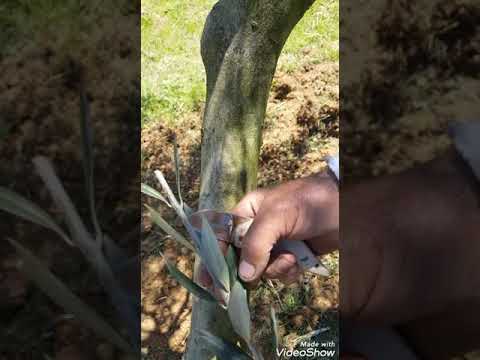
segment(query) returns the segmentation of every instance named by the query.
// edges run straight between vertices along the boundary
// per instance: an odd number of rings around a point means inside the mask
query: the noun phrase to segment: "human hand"
[[[317,255],[328,253],[338,248],[338,229],[339,223],[338,204],[339,200],[337,184],[328,173],[323,173],[291,181],[271,188],[261,189],[248,193],[231,212],[237,215],[254,219],[252,224],[242,241],[242,247],[240,255],[239,275],[244,281],[255,284],[262,275],[266,278],[273,279],[278,279],[287,284],[296,280],[301,273],[301,268],[297,265],[295,256],[291,253],[271,251],[275,244],[281,239],[296,241],[304,240]],[[200,282],[207,286],[211,286],[211,280],[207,272],[203,268],[200,275]],[[226,250],[225,242],[219,242],[222,250]]]
[[[306,241],[318,256],[338,248],[338,189],[336,184],[328,174],[320,174],[288,182],[269,189],[261,189],[247,194],[232,211],[236,215],[253,218],[254,220],[243,240],[240,258],[239,275],[245,282],[254,282],[262,276],[271,279],[278,279],[285,283],[290,283],[296,280],[301,272],[294,255],[287,252],[278,252],[272,251],[275,244],[281,239],[293,241]]]
[[[342,224],[342,235],[340,244],[341,306],[345,316],[372,321],[381,321],[387,323],[396,323],[413,319],[420,315],[426,315],[442,308],[448,302],[465,298],[475,289],[480,289],[480,277],[478,271],[478,257],[480,253],[479,229],[480,215],[477,196],[464,175],[456,168],[454,159],[449,156],[399,174],[383,177],[348,187],[343,190],[341,200]]]
[[[437,160],[396,175],[387,176],[343,188],[340,204],[342,216],[342,234],[340,244],[340,308],[342,317],[351,321],[379,325],[397,325],[402,327],[403,333],[425,358],[443,359],[445,354],[456,355],[479,343],[480,313],[480,274],[478,270],[478,260],[480,252],[479,230],[480,216],[478,195],[464,172],[458,168],[459,158],[450,153]]]

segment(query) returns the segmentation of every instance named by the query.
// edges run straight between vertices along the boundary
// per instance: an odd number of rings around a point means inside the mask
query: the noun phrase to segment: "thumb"
[[[271,218],[258,214],[255,218],[251,226],[242,241],[242,245],[239,269],[239,275],[245,282],[252,282],[258,279],[262,274],[266,268],[269,262],[271,250],[280,237],[280,231],[278,230],[278,226],[275,226],[276,222],[272,222]]]

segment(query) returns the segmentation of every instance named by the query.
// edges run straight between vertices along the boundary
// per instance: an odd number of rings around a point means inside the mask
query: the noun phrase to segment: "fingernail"
[[[242,279],[247,281],[253,278],[255,274],[255,267],[244,260],[242,261],[241,262],[239,268],[239,274]]]

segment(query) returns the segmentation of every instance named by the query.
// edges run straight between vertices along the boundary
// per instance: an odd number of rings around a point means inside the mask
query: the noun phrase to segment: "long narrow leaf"
[[[195,229],[193,227],[190,221],[190,220],[183,210],[179,212],[178,213],[180,218],[190,237],[193,241],[198,251],[200,251],[201,245],[201,234],[199,235]]]
[[[114,272],[126,265],[130,260],[125,250],[120,247],[105,233],[103,236],[103,250],[105,257]]]
[[[252,358],[241,349],[237,346],[231,343],[204,330],[199,330],[199,337],[207,343],[215,354],[219,360],[251,360]]]
[[[230,288],[232,288],[237,280],[238,274],[237,265],[238,259],[237,261],[237,256],[235,252],[234,247],[230,245],[228,249],[226,257],[225,257],[229,271],[230,281]]]
[[[58,226],[50,215],[43,210],[37,205],[14,192],[4,187],[0,187],[0,210],[8,212],[29,221],[47,228],[57,233],[64,241],[73,246],[72,242],[66,233]]]
[[[91,124],[89,102],[88,101],[84,87],[82,85],[80,93],[81,126],[82,142],[82,161],[84,173],[84,179],[91,218],[95,231],[96,238],[98,242],[102,242],[102,233],[98,219],[95,202],[94,175],[93,135]]]
[[[178,151],[178,145],[176,139],[176,137],[174,137],[173,142],[174,150],[173,154],[174,160],[175,170],[176,180],[177,192],[179,200],[180,205],[183,206],[183,201],[181,193],[180,174],[180,161]]]
[[[230,298],[228,306],[228,314],[235,332],[241,337],[249,344],[251,343],[251,322],[250,313],[248,305],[247,294],[246,290],[241,283],[237,281],[234,285],[232,289],[230,294]]]
[[[174,207],[177,211],[181,209],[183,210],[182,207],[174,195],[163,174],[160,170],[155,170],[155,174],[163,190],[166,194],[170,204]]]
[[[151,218],[153,222],[157,225],[166,233],[182,245],[195,252],[197,251],[194,246],[186,239],[172,227],[166,222],[158,212],[151,207],[147,205],[144,206],[150,211]]]
[[[190,222],[188,217],[185,212],[185,208],[190,209],[190,208],[180,205],[174,195],[163,174],[160,170],[157,170],[154,172],[163,190],[166,194],[168,198],[169,202],[178,215],[182,221],[190,236],[194,242],[197,248],[199,249],[201,245],[199,236],[198,236]],[[191,209],[186,211],[191,212]]]
[[[186,288],[192,294],[201,299],[211,302],[217,303],[217,300],[207,291],[199,286],[188,277],[180,271],[164,257],[165,262],[168,270],[171,275],[177,280],[179,284]]]
[[[21,256],[24,262],[23,270],[30,279],[55,303],[74,315],[81,322],[94,331],[103,338],[110,341],[121,349],[127,352],[131,352],[132,348],[125,339],[124,339],[106,322],[92,309],[73,293],[54,275],[48,270],[49,269],[27,249],[17,242],[12,239],[8,239],[10,243],[14,246]]]
[[[63,212],[73,240],[83,253],[86,259],[92,266],[95,270],[111,301],[124,322],[129,328],[131,338],[135,339],[140,330],[140,325],[138,319],[138,312],[134,304],[132,304],[131,297],[124,291],[116,278],[103,254],[101,244],[96,243],[86,228],[68,195],[56,175],[52,165],[45,157],[37,157],[33,160],[37,170],[54,200],[57,205]]]
[[[146,195],[157,199],[162,201],[163,202],[169,207],[171,207],[171,206],[168,202],[158,191],[146,184],[142,183],[141,186],[141,192]]]
[[[87,260],[96,257],[95,254],[100,248],[94,246],[93,240],[86,228],[72,202],[56,175],[52,165],[50,161],[44,157],[38,156],[33,161],[37,171],[45,184],[57,206],[61,209],[70,232],[73,240],[83,253],[86,254]]]
[[[279,349],[280,343],[280,339],[278,329],[278,324],[276,314],[274,309],[273,306],[270,309],[270,314],[272,325],[273,345],[274,343],[275,354],[277,354],[277,349]]]
[[[184,201],[183,204],[183,208],[188,218],[189,217],[194,213],[194,212],[192,208],[188,206]]]
[[[138,299],[131,293],[127,293],[116,278],[110,266],[102,253],[96,253],[93,257],[93,259],[88,259],[98,275],[106,293],[109,295],[110,301],[117,311],[121,318],[122,322],[128,329],[131,341],[138,345],[139,340],[138,335],[140,332],[140,323],[138,313]]]
[[[215,234],[211,226],[206,218],[202,216],[202,234],[200,243],[199,254],[216,286],[221,288],[228,294],[230,290],[230,281],[229,270],[224,256],[221,251]]]

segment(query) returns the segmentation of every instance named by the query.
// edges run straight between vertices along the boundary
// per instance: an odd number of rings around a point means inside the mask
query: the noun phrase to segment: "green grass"
[[[338,61],[339,57],[339,0],[317,0],[308,11],[294,29],[286,43],[279,60],[279,69],[286,71],[295,69],[305,56],[305,51],[308,50],[309,60],[317,63],[325,61]]]
[[[142,41],[142,123],[161,118],[172,119],[182,113],[196,109],[205,95],[204,82],[205,76],[200,54],[200,39],[204,21],[215,1],[209,0],[201,0],[193,2],[187,2],[180,0],[159,1],[155,0],[143,0],[141,21]]]
[[[206,16],[216,1],[212,0],[201,0],[193,2],[186,2],[179,0],[142,0],[142,16],[141,20],[142,38],[142,124],[160,120],[173,121],[184,113],[198,109],[205,98],[205,74],[200,54],[200,39]],[[293,71],[305,56],[304,50],[309,49],[309,60],[316,62],[338,59],[339,20],[338,9],[338,0],[317,0],[297,25],[287,42],[279,61],[279,67],[285,71]]]
[[[301,287],[291,289],[283,295],[283,306],[282,313],[285,314],[290,314],[302,306],[303,306],[304,302],[304,294]]]

